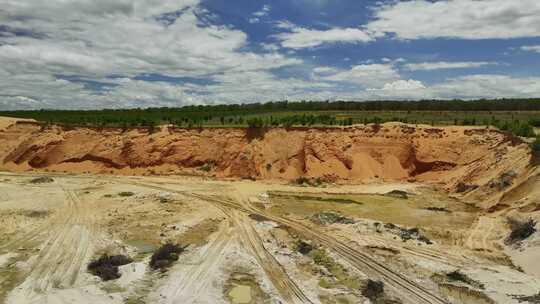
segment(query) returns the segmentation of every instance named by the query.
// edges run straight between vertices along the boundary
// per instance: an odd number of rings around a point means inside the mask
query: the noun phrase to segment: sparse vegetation
[[[428,245],[434,244],[432,242],[432,241],[422,234],[420,232],[419,228],[414,227],[409,229],[400,227],[394,224],[390,223],[383,224],[386,229],[393,230],[397,233],[404,243],[410,240],[416,240],[420,242],[422,242]]]
[[[324,225],[329,224],[339,223],[342,224],[352,224],[355,222],[352,219],[345,217],[338,213],[330,211],[324,211],[326,212],[321,212],[313,215],[311,219],[315,223]]]
[[[105,281],[112,280],[120,278],[119,268],[117,267],[131,263],[133,260],[127,256],[121,255],[115,255],[111,256],[104,254],[99,258],[91,262],[90,263],[87,268],[89,272]]]
[[[178,260],[179,256],[184,250],[185,248],[176,244],[168,243],[161,247],[153,254],[151,258],[150,265],[153,269],[159,269],[164,270],[172,265],[176,261]]]
[[[435,212],[442,212],[451,213],[451,211],[446,208],[442,207],[428,207],[424,209]]]
[[[322,185],[323,185],[323,181],[319,178],[309,178],[301,176],[294,181],[294,183],[301,186],[305,186],[318,187]]]
[[[501,174],[499,177],[492,180],[488,183],[488,186],[492,188],[496,188],[500,190],[501,190],[508,187],[512,185],[513,181],[517,176],[517,175],[514,171],[510,170]]]
[[[321,248],[317,248],[310,251],[308,255],[312,258],[315,264],[323,267],[330,272],[333,276],[332,281],[325,280],[321,280],[321,287],[327,288],[331,288],[335,285],[342,285],[347,287],[353,290],[357,290],[361,287],[361,283],[358,278],[354,276],[349,274],[347,269],[340,264],[336,262],[333,258],[329,256],[325,250]]]
[[[306,195],[296,195],[273,193],[273,196],[290,198],[292,199],[306,201],[304,200],[316,201],[333,203],[344,204],[355,204],[362,205],[363,203],[359,201],[347,198],[342,198],[333,196],[331,197],[324,196]]]
[[[508,224],[511,230],[510,235],[506,238],[505,243],[508,244],[513,244],[522,241],[526,239],[536,232],[536,227],[537,222],[531,219],[524,221],[520,221],[512,218],[508,218]]]

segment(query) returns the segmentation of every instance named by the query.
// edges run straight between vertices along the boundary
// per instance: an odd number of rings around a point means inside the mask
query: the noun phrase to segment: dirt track
[[[322,295],[336,292],[351,299],[363,298],[357,289],[321,289],[311,283],[323,278],[333,279],[324,268],[314,273],[302,270],[305,264],[319,267],[297,253],[288,239],[277,239],[286,247],[276,248],[268,242],[268,235],[261,230],[264,223],[273,223],[277,229],[284,229],[294,238],[308,240],[332,254],[337,262],[352,267],[347,275],[364,277],[384,281],[387,296],[397,298],[403,303],[450,303],[450,299],[431,277],[445,269],[465,269],[480,280],[490,277],[492,271],[507,272],[521,292],[532,293],[540,291],[540,283],[537,279],[521,274],[493,258],[499,252],[491,233],[479,239],[490,218],[480,217],[473,225],[470,234],[461,236],[461,232],[447,238],[462,238],[462,243],[473,250],[455,245],[443,245],[445,238],[429,246],[397,240],[391,233],[354,232],[359,227],[372,227],[359,218],[354,225],[321,226],[293,213],[286,215],[274,212],[276,203],[269,199],[263,202],[256,198],[266,191],[308,191],[312,193],[349,193],[376,193],[387,190],[389,186],[344,186],[333,188],[301,188],[285,185],[250,182],[219,182],[190,177],[130,177],[50,175],[55,182],[43,184],[30,184],[35,174],[2,174],[0,213],[8,232],[0,243],[0,258],[13,253],[6,264],[0,263],[0,273],[8,274],[1,283],[0,295],[9,303],[41,303],[45,301],[68,303],[72,298],[84,303],[121,303],[129,299],[138,299],[136,303],[208,303],[226,303],[230,301],[226,287],[228,274],[241,271],[253,275],[264,297],[278,299],[285,303],[331,303]],[[190,247],[165,277],[147,268],[148,255],[139,254],[129,241],[143,239],[149,243],[157,244],[170,240],[181,241],[189,232],[202,238]],[[126,253],[138,259],[132,266],[141,271],[124,273],[119,283],[103,283],[86,272],[87,263],[102,252]],[[369,249],[373,246],[399,253],[385,260]],[[217,221],[214,230],[192,231],[206,220]],[[509,299],[492,287],[483,292],[495,299]],[[409,191],[418,191],[418,197],[408,203],[421,201],[422,191],[403,185]],[[123,191],[134,195],[123,197],[117,194]],[[166,193],[167,203],[159,201]],[[36,218],[31,211],[41,210]],[[4,214],[16,214],[7,219]],[[477,251],[488,248],[491,252]],[[251,219],[258,214],[259,220]]]

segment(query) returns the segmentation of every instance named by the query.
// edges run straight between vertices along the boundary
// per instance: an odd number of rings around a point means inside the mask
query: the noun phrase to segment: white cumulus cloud
[[[324,44],[339,43],[364,43],[374,40],[368,33],[361,29],[357,28],[333,28],[325,30],[318,30],[305,28],[294,26],[289,23],[280,23],[278,27],[289,29],[291,32],[286,32],[275,35],[276,38],[281,41],[281,45],[286,48],[297,49],[307,48],[319,46]]]
[[[413,90],[424,89],[426,88],[422,82],[420,81],[410,79],[408,80],[400,80],[390,83],[385,84],[382,90],[392,91]]]
[[[349,70],[344,70],[322,77],[323,80],[346,82],[360,85],[366,88],[377,88],[382,86],[387,83],[395,81],[400,79],[400,75],[393,65],[389,64],[364,64],[351,67]]]
[[[378,33],[388,33],[396,35],[400,39],[445,38],[478,39],[499,39],[529,37],[540,37],[540,0],[521,0],[517,1],[499,0],[455,0],[439,1],[413,0],[411,1],[394,1],[389,4],[382,4],[375,8],[374,20],[367,25],[368,30]]]

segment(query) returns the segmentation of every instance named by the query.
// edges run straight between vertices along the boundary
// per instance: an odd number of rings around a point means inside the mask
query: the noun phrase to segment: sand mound
[[[146,174],[196,173],[235,178],[280,179],[293,180],[301,176],[330,181],[411,180],[442,183],[449,189],[456,189],[458,184],[475,186],[467,189],[477,192],[498,177],[511,170],[517,174],[525,171],[531,160],[531,151],[527,144],[506,133],[487,128],[453,127],[439,128],[392,123],[381,125],[361,125],[345,128],[317,129],[313,128],[256,130],[236,129],[180,129],[164,126],[150,134],[145,128],[125,131],[118,129],[64,128],[55,126],[42,130],[39,125],[26,121],[16,121],[6,125],[0,132],[2,166],[4,170],[43,170],[82,173],[128,174],[133,175]]]

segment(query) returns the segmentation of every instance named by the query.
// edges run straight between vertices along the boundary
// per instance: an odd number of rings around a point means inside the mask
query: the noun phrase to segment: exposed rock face
[[[505,133],[493,129],[458,127],[435,128],[430,126],[416,126],[396,123],[338,128],[317,129],[313,128],[256,130],[236,129],[179,129],[172,127],[163,127],[151,134],[143,129],[124,131],[117,129],[63,128],[56,126],[42,130],[39,125],[27,121],[2,124],[0,130],[0,155],[2,170],[34,170],[126,174],[161,174],[185,172],[195,172],[223,177],[291,180],[302,176],[330,181],[366,181],[375,179],[392,180],[411,180],[441,183],[453,191],[458,184],[486,185],[492,180],[511,170],[518,174],[528,166],[531,158],[531,152],[528,145]]]

